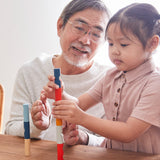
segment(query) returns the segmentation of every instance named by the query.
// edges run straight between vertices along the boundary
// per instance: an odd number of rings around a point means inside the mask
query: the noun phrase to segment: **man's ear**
[[[63,28],[63,22],[62,18],[59,18],[57,22],[57,35],[60,36],[61,32],[61,31]]]
[[[148,44],[148,49],[151,54],[158,46],[159,44],[159,36],[158,35],[154,35],[150,40]]]

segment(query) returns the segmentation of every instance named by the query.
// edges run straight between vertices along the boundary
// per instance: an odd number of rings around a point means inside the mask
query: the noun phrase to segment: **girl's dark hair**
[[[94,9],[96,10],[105,12],[108,17],[108,19],[110,18],[110,14],[108,9],[104,3],[103,1],[99,0],[73,0],[65,7],[60,16],[62,18],[63,22],[63,27],[65,26],[70,17],[74,15],[76,13],[80,11],[82,11],[86,9],[90,9],[88,8]]]
[[[117,23],[117,25],[119,25],[121,30],[124,35],[129,31],[130,32],[138,38],[141,42],[144,48],[145,48],[148,40],[150,38],[155,34],[160,36],[160,16],[158,12],[152,5],[145,3],[134,3],[130,5],[119,10],[109,21],[107,27],[107,31],[108,29],[108,27],[113,23]]]

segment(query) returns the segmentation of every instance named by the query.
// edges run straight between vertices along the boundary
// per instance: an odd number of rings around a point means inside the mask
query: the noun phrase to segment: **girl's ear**
[[[57,34],[59,37],[63,28],[63,22],[62,18],[59,18],[57,22]]]
[[[159,36],[158,35],[154,35],[150,40],[148,44],[148,49],[151,54],[158,46],[159,44]]]

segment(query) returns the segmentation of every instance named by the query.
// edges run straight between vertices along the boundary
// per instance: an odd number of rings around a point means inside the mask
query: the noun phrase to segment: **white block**
[[[63,144],[64,143],[62,130],[62,126],[56,126],[56,138],[57,144]]]

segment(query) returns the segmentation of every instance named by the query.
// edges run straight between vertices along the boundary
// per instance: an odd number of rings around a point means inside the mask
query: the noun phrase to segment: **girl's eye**
[[[122,47],[124,47],[128,46],[128,44],[121,44]]]
[[[113,46],[113,43],[109,43],[109,46]]]

